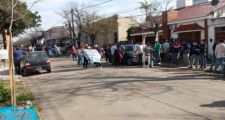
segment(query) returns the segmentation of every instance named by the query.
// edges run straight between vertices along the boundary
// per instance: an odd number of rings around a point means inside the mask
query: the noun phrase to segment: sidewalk
[[[0,67],[0,80],[9,80],[9,68],[7,67],[3,68],[5,67]],[[21,81],[22,76],[20,75],[15,75],[15,80],[19,81],[20,79]]]

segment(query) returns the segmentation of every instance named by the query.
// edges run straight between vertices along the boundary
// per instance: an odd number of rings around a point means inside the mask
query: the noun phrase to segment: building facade
[[[103,31],[103,33],[98,33],[96,37],[95,43],[99,45],[99,46],[103,46],[109,44],[121,42],[126,42],[127,40],[127,32],[128,28],[132,27],[130,26],[134,26],[138,25],[138,24],[137,20],[131,17],[121,17],[117,15],[116,15],[105,19],[103,19],[104,22],[104,20],[109,20],[110,18],[110,24],[114,24],[113,27],[110,28],[109,32],[110,33],[106,36]],[[98,22],[101,22],[102,21],[101,19],[101,21]]]
[[[196,41],[200,42],[200,40],[205,40],[205,41],[208,45],[208,51],[209,55],[212,55],[213,51],[212,52],[212,47],[215,41],[217,41],[221,39],[225,39],[225,15],[224,11],[225,7],[225,1],[221,0],[217,6],[217,7],[212,6],[210,2],[203,3],[190,6],[167,12],[167,17],[164,19],[167,19],[167,26],[165,30],[166,32],[167,30],[169,34],[170,32],[170,38],[178,38],[182,40],[190,41]]]
[[[193,5],[172,10],[165,12],[162,15],[162,28],[159,33],[159,37],[161,41],[165,40],[174,39],[179,39],[182,41],[192,42],[195,41],[199,42],[204,39],[208,46],[208,55],[212,55],[213,53],[212,47],[215,41],[222,40],[220,39],[225,39],[225,0],[220,0],[219,4],[216,7],[212,6],[210,0],[208,2],[206,1],[195,1],[195,5]],[[134,39],[136,39],[141,42],[143,41],[143,35],[147,35],[146,41],[154,39],[153,33],[150,29],[146,30],[147,29],[142,29],[131,34],[136,38]]]

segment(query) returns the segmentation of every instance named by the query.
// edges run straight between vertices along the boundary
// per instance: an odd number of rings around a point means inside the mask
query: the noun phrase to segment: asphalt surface
[[[104,67],[100,69],[91,67],[91,68],[83,70],[81,66],[77,66],[71,59],[63,58],[52,59],[52,73],[39,73],[23,78],[33,93],[35,94],[37,101],[42,106],[42,114],[45,120],[225,120],[225,81],[218,77],[208,75],[207,73],[179,68],[160,68],[160,67],[148,69],[149,68],[139,68],[134,66],[128,67]]]

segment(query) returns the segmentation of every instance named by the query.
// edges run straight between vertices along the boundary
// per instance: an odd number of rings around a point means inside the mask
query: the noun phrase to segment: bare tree
[[[156,38],[155,36],[155,41],[158,41],[158,33],[160,29],[160,27],[162,24],[162,13],[172,8],[168,8],[168,7],[172,0],[161,0],[163,1],[155,0],[142,0],[144,1],[140,2],[140,9],[144,12],[146,16],[145,15],[146,24],[148,24],[143,27],[147,27],[149,28],[153,31],[154,31]]]
[[[107,40],[107,37],[111,31],[112,33],[112,29],[116,24],[113,19],[113,22],[112,19],[107,19],[96,14],[98,13],[93,9],[88,8],[85,4],[81,4],[81,5],[76,3],[72,3],[71,7],[66,10],[64,9],[61,11],[60,16],[65,19],[66,23],[66,24],[71,32],[71,36],[74,36],[78,45],[80,45],[80,37],[82,33],[83,32],[87,33],[90,37],[93,45],[95,43],[96,37],[99,34],[103,34],[103,35],[105,39],[103,40]],[[76,29],[77,31],[76,34],[73,28],[73,23],[75,23]]]

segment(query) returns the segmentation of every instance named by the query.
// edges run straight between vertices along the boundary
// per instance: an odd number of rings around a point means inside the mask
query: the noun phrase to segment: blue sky
[[[84,1],[87,6],[95,5],[106,1],[108,0],[41,0],[43,1],[35,5],[32,9],[34,11],[38,11],[42,18],[42,28],[45,30],[49,29],[50,27],[55,26],[63,25],[63,20],[58,14],[61,10],[63,8],[69,8],[71,2],[84,3]],[[115,13],[119,13],[119,15],[124,16],[133,16],[137,15],[142,14],[140,10],[135,10],[135,8],[138,8],[140,0],[113,0],[113,1],[94,7],[98,14],[106,16],[110,16],[114,14]],[[137,18],[140,20],[143,18],[139,17]]]

